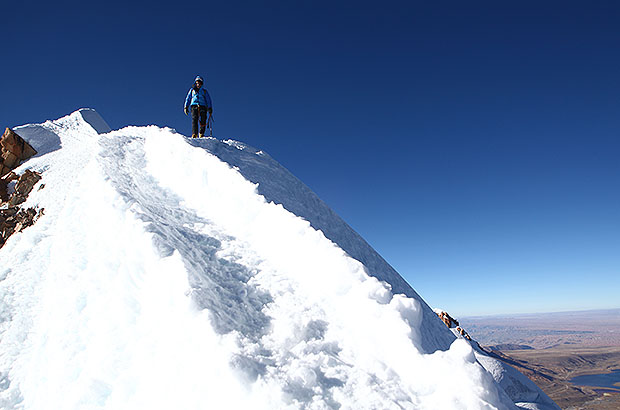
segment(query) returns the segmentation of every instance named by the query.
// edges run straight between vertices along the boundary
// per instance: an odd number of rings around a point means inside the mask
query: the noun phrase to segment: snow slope
[[[202,409],[206,408],[323,409],[513,409],[515,404],[476,359],[476,353],[466,341],[455,338],[404,280],[305,186],[264,153],[234,141],[190,140],[172,130],[155,127],[129,127],[113,132],[93,110],[81,110],[59,120],[16,128],[40,153],[21,167],[42,171],[44,189],[36,187],[25,205],[45,208],[45,215],[32,227],[11,237],[0,253],[0,409]]]
[[[511,366],[489,355],[483,350],[477,342],[470,339],[469,343],[473,349],[476,359],[493,377],[518,407],[525,409],[542,410],[560,410],[560,407],[532,381],[527,377]],[[458,325],[453,323],[450,329],[455,336],[463,340],[467,340],[459,330],[461,329]],[[438,315],[448,313],[441,309],[433,309]]]

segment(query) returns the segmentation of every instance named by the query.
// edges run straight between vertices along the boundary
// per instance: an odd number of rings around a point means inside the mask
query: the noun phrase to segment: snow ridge
[[[418,301],[421,306],[421,327],[420,346],[426,354],[439,350],[447,350],[455,339],[424,301],[406,281],[356,232],[336,214],[304,184],[281,165],[264,152],[237,141],[229,140],[221,142],[214,138],[189,140],[193,146],[204,148],[240,172],[243,177],[257,185],[257,192],[267,200],[283,206],[286,210],[307,220],[313,228],[320,231],[349,255],[363,264],[367,273],[388,284],[394,294],[403,294]]]
[[[359,238],[314,195],[305,206],[295,203],[308,197],[286,197],[285,192],[306,193],[307,188],[265,154],[239,143],[213,140],[191,141],[169,129],[154,127],[129,127],[112,132],[94,110],[82,110],[61,119],[16,129],[22,136],[50,149],[21,166],[43,172],[44,189],[34,191],[26,203],[46,208],[46,213],[33,227],[11,237],[0,253],[0,409],[264,408],[269,409],[512,409],[516,406],[476,359],[475,352],[466,341],[456,339],[408,285],[383,282],[398,275],[379,257],[368,253]],[[391,291],[403,287],[404,295]]]

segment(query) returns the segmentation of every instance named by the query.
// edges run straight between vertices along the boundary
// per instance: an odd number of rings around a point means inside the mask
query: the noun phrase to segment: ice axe
[[[209,112],[208,120],[207,122],[210,133],[210,137],[212,137],[212,124],[214,121],[213,117],[211,112]]]

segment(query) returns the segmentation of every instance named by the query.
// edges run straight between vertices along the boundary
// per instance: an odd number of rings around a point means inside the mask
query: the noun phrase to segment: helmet
[[[194,82],[196,82],[200,81],[201,83],[205,83],[204,82],[203,78],[199,75],[195,78]]]

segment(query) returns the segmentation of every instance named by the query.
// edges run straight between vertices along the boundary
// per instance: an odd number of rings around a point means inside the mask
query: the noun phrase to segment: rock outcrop
[[[10,128],[6,128],[5,132],[0,140],[0,178],[3,177],[12,170],[16,168],[21,162],[37,154],[37,152],[33,147]]]
[[[7,201],[9,196],[8,191],[8,184],[17,177],[11,171],[17,167],[21,162],[37,154],[37,151],[27,142],[10,128],[6,128],[5,132],[0,139],[0,201]]]
[[[27,198],[36,183],[41,179],[41,175],[38,173],[30,170],[26,170],[17,180],[17,182],[15,186],[15,190],[8,201],[8,207],[16,206],[26,201]]]
[[[37,154],[36,150],[27,142],[8,127],[0,140],[0,248],[5,244],[7,239],[15,232],[20,232],[27,227],[33,225],[37,218],[43,214],[43,210],[32,208],[23,209],[19,205],[24,203],[35,185],[42,178],[39,173],[27,169],[20,177],[12,171],[23,161]]]
[[[23,209],[16,207],[11,207],[13,208],[0,209],[0,248],[5,244],[7,239],[14,233],[23,231],[26,228],[33,225],[38,218],[43,214],[43,210],[38,211],[34,208]]]
[[[455,329],[458,334],[464,338],[468,340],[474,342],[470,336],[464,329],[460,327],[459,322],[448,314],[448,313],[444,311],[439,309],[435,309],[435,312],[439,317],[446,325],[449,329]]]
[[[22,175],[18,177],[11,171],[6,178],[2,180],[5,185],[17,179],[13,192],[5,198],[0,201],[0,248],[5,244],[7,239],[15,232],[20,232],[24,229],[32,225],[43,213],[43,209],[29,208],[25,209],[18,206],[25,202],[28,196],[31,192],[34,186],[41,178],[40,174],[27,169]],[[43,187],[42,184],[39,189]]]
[[[435,308],[435,312],[439,317],[446,325],[449,328],[453,328],[459,326],[459,322],[455,319],[451,317],[448,313],[442,310],[436,309]]]

